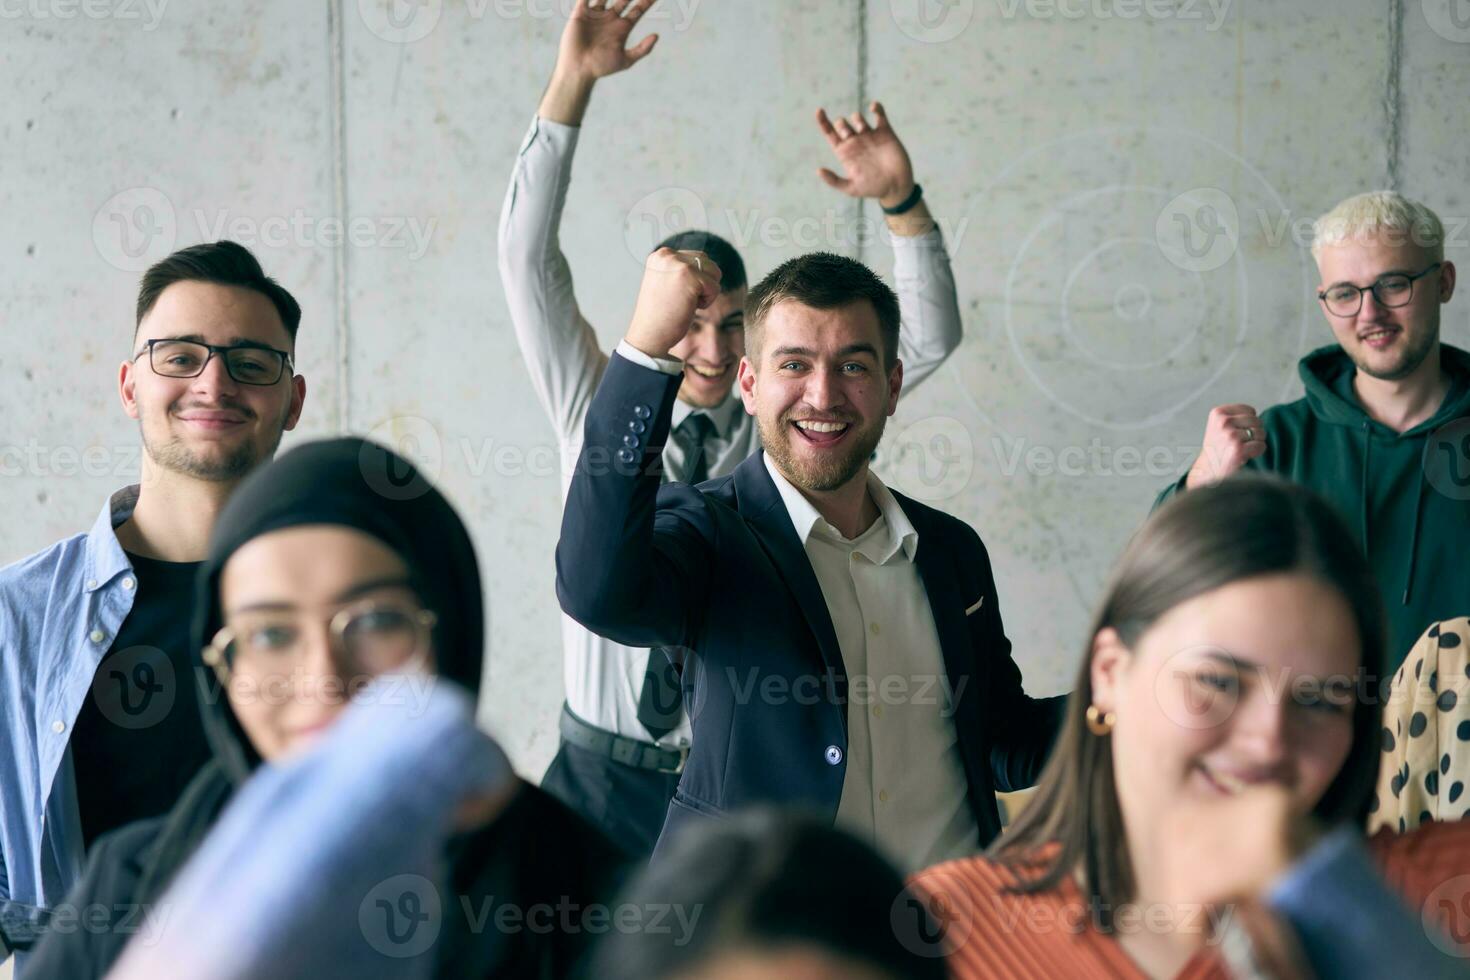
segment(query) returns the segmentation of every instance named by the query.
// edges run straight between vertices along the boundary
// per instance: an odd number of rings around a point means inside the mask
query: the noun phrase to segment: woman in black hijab
[[[376,674],[402,669],[413,658],[477,696],[482,674],[484,627],[479,571],[469,535],[453,508],[405,459],[374,443],[355,438],[305,444],[251,475],[235,492],[213,531],[209,557],[200,571],[193,629],[194,645],[211,664],[197,668],[203,724],[214,755],[167,816],[130,825],[98,841],[66,907],[109,910],[111,929],[51,930],[27,964],[26,979],[102,977],[132,935],[127,923],[158,901],[239,788],[259,765],[307,747],[346,706],[353,690]],[[537,788],[521,783],[512,801],[490,823],[452,838],[446,848],[455,907],[480,908],[487,903],[594,905],[617,886],[620,853],[594,830]],[[582,954],[586,930],[496,932],[450,921],[436,944],[437,976],[566,977]],[[289,846],[289,842],[264,840],[262,846]]]

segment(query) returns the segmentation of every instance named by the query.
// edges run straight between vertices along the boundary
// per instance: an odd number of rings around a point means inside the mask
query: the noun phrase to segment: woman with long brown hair
[[[1381,737],[1384,625],[1378,589],[1350,534],[1326,503],[1305,489],[1275,479],[1242,477],[1185,495],[1158,511],[1130,542],[1115,570],[1091,629],[1064,726],[1031,803],[985,856],[943,864],[918,875],[914,882],[947,924],[950,965],[956,977],[1019,976],[1213,977],[1226,975],[1226,935],[1261,940],[1257,955],[1274,957],[1289,974],[1306,960],[1294,936],[1258,904],[1225,902],[1262,895],[1325,832],[1360,839],[1372,801]],[[1378,843],[1375,856],[1409,894],[1429,884],[1405,870],[1425,852]],[[1460,856],[1470,852],[1455,834]]]

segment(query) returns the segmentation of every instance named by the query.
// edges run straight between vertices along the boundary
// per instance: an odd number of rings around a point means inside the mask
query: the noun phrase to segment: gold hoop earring
[[[1099,737],[1107,735],[1112,731],[1116,720],[1113,712],[1102,713],[1096,705],[1090,705],[1086,711],[1086,724],[1090,732]]]

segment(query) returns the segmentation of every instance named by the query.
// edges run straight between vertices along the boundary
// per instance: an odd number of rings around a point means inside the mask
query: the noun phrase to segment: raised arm
[[[895,256],[894,273],[901,314],[900,357],[904,364],[905,393],[930,376],[961,343],[963,330],[953,273],[941,232],[922,197],[900,215],[885,215]],[[832,120],[819,108],[816,121],[846,174],[841,176],[826,167],[818,168],[818,175],[830,186],[853,197],[874,199],[883,208],[894,208],[908,201],[916,188],[910,156],[894,130],[880,102],[870,103],[871,123],[861,111]]]
[[[687,332],[695,312],[718,298],[720,270],[705,254],[660,248],[649,257],[631,326],[607,370],[588,411],[581,453],[569,487],[556,555],[558,597],[565,612],[592,631],[619,642],[640,647],[688,645],[693,624],[708,601],[713,529],[701,494],[691,487],[674,483],[659,492],[660,455],[669,433],[674,400],[683,375],[681,363],[668,354]]]
[[[571,272],[559,244],[559,227],[580,127],[596,80],[631,66],[651,51],[658,37],[652,34],[629,49],[626,45],[632,29],[651,4],[645,0],[615,0],[605,6],[591,7],[586,0],[577,0],[562,36],[555,69],[535,118],[518,154],[503,205],[498,233],[498,268],[516,336],[537,395],[563,442],[577,438],[586,408],[607,361],[591,325],[582,315],[575,297]]]

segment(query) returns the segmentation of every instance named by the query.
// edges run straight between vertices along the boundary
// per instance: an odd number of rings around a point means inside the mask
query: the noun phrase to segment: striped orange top
[[[1098,931],[1091,921],[1085,897],[1070,876],[1051,891],[1021,895],[1007,890],[1019,880],[1012,868],[978,857],[948,862],[920,872],[910,881],[946,925],[950,969],[954,979],[1087,977],[1147,980],[1147,976],[1114,938]],[[1392,887],[1405,897],[1412,910],[1443,927],[1466,954],[1470,956],[1470,822],[1429,823],[1403,836],[1382,831],[1368,842],[1368,850]],[[1115,929],[1207,929],[1203,911],[1134,907],[1117,920]],[[1176,976],[1175,980],[1228,980],[1229,975],[1216,947],[1205,945]],[[1045,863],[1055,852],[1055,846],[1044,849],[1037,859]]]

